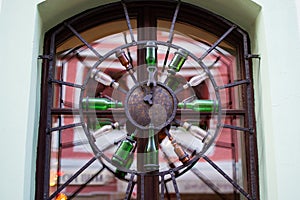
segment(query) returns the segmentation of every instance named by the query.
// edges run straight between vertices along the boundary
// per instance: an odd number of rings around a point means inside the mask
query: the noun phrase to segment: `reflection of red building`
[[[80,145],[87,140],[83,129],[75,126],[61,131],[61,133],[54,133],[52,141],[51,177],[53,181],[51,189],[55,189],[58,183],[62,184],[70,178],[83,164],[87,162],[94,156],[88,144]],[[235,179],[241,179],[241,156],[239,146],[240,145],[238,136],[230,129],[224,129],[218,138],[215,145],[208,154],[211,159],[219,165],[231,176]],[[72,57],[62,54],[56,68],[56,79],[62,79],[66,82],[81,84],[85,79],[91,65],[95,59],[86,49],[83,48],[78,50],[78,54]],[[112,173],[106,170],[98,175],[80,192],[80,196],[95,194],[102,194],[115,195],[122,194],[125,190],[125,183],[115,178]],[[206,65],[212,64],[217,60],[211,71],[220,86],[233,81],[235,78],[235,60],[233,56],[223,51],[216,51],[205,59]],[[58,85],[55,89],[54,102],[53,107],[77,110],[79,106],[79,102],[80,90],[73,87],[66,86],[62,86],[60,91]],[[205,182],[201,182],[192,172],[188,172],[178,179],[178,184],[181,189],[182,193],[213,193],[212,189],[208,187]],[[220,189],[221,193],[232,193],[234,188],[228,183],[201,159],[195,167]],[[82,184],[89,180],[101,167],[100,161],[95,163],[71,182],[64,192],[67,193],[72,193]],[[122,76],[124,73],[124,69],[116,59],[100,65],[101,69],[121,83],[123,82],[130,85],[126,76]],[[215,97],[211,92],[211,86],[207,80],[191,90],[182,93],[180,97],[182,100],[190,96],[192,90],[199,99],[215,99]],[[114,94],[112,88],[107,87],[92,81],[86,91],[86,95],[101,97],[110,97]],[[238,102],[234,100],[239,91],[227,90],[221,94],[222,104],[225,108],[239,108]],[[178,75],[188,81],[192,77],[204,71],[195,70],[193,63],[187,62]],[[80,120],[71,116],[65,115],[60,118],[56,117],[53,118],[54,127],[59,126],[64,126],[78,123]],[[240,125],[242,119],[235,116],[227,116],[224,119],[224,124],[231,124]],[[103,39],[101,42],[93,44],[95,49],[104,48],[110,48],[110,40]],[[202,116],[194,120],[200,125],[205,124],[210,128],[209,117]],[[186,42],[195,43],[195,40],[185,41],[180,36],[176,36],[174,42],[181,43],[183,47]],[[201,42],[194,44],[201,48],[197,54],[200,55],[205,51],[205,46]],[[114,153],[116,146],[106,152],[110,156]],[[161,165],[167,165],[166,161],[161,155],[160,162]],[[164,60],[164,53],[158,55],[159,60]],[[164,40],[168,39],[162,35],[157,40]],[[179,164],[176,154],[172,159]],[[130,55],[135,58],[137,57],[134,53]],[[62,144],[60,148],[58,144],[60,140]],[[162,63],[158,63],[159,68]]]

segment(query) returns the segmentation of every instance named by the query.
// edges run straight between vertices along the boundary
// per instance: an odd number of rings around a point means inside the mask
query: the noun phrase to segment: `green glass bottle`
[[[188,54],[185,50],[181,49],[178,49],[175,53],[175,54],[171,61],[169,65],[169,69],[174,72],[175,72],[175,73],[180,71],[184,63],[185,62],[188,55]]]
[[[123,167],[127,169],[129,169],[131,166],[133,162],[134,158],[134,154],[132,153],[128,156],[128,160],[127,158],[125,165]],[[127,174],[127,172],[125,172],[117,168],[115,172],[117,177],[121,178],[125,178],[125,177]]]
[[[155,140],[155,133],[153,124],[150,124],[149,127],[149,133],[148,144],[147,144],[144,152],[145,152],[144,168],[147,172],[154,171],[159,169],[158,151]]]
[[[146,60],[148,75],[148,79],[147,86],[151,86],[149,87],[155,86],[157,85],[155,77],[157,75],[155,75],[157,70],[156,66],[157,60],[157,53],[156,51],[157,47],[155,43],[156,42],[150,41],[149,40],[145,46],[146,48],[145,62]]]
[[[185,50],[181,49],[179,49],[175,52],[174,56],[171,61],[168,67],[169,67],[168,72],[169,73],[167,79],[165,80],[165,84],[169,87],[174,91],[178,88],[178,86],[180,83],[178,79],[179,78],[176,78],[175,74],[180,71],[184,63],[185,62],[188,55],[188,54]]]
[[[122,102],[112,101],[109,100],[105,98],[92,98],[86,97],[88,98],[83,98],[82,103],[82,105],[84,109],[101,110],[106,110],[110,108],[121,108],[123,107]]]
[[[157,58],[156,51],[157,47],[155,43],[156,42],[150,41],[149,40],[145,46],[146,48],[146,58],[145,56],[146,63],[149,67],[149,65],[152,66],[156,66]]]
[[[129,165],[131,163],[127,163],[129,158],[130,158],[131,154],[133,154],[134,150],[135,150],[136,142],[134,139],[134,134],[130,135],[132,136],[127,136],[126,139],[123,140],[117,149],[112,158],[112,162],[123,167],[125,167]]]
[[[112,120],[108,118],[97,118],[96,120],[94,129],[96,130],[101,128],[102,127],[106,125],[110,125]]]
[[[212,100],[198,100],[198,99],[191,102],[182,102],[178,103],[178,108],[189,109],[191,109],[195,111],[202,112],[217,112],[218,110],[218,103],[216,101]]]

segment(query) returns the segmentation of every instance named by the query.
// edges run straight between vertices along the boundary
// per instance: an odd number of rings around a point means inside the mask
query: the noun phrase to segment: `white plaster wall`
[[[38,17],[35,1],[13,0],[2,0],[0,20],[0,41],[1,46],[0,50],[1,70],[0,76],[1,92],[1,98],[0,102],[1,108],[0,123],[1,121],[0,157],[1,161],[0,170],[0,175],[1,179],[0,186],[1,190],[0,195],[0,199],[33,199],[34,181],[34,170],[37,128],[38,124],[37,115],[39,104],[38,96],[39,96],[39,74],[37,66],[37,57],[39,45],[39,38]]]
[[[298,189],[300,174],[299,170],[300,166],[300,159],[299,155],[300,149],[300,132],[298,127],[298,114],[300,111],[298,104],[300,101],[300,92],[299,88],[300,82],[299,76],[300,70],[298,60],[300,53],[299,20],[299,0],[294,0],[280,1],[256,0],[263,7],[256,24],[257,48],[262,57],[261,68],[256,70],[257,80],[256,89],[260,90],[256,97],[257,113],[262,121],[258,121],[258,125],[263,132],[260,142],[261,179],[264,179],[261,187],[262,199],[276,200],[295,199],[299,199]]]

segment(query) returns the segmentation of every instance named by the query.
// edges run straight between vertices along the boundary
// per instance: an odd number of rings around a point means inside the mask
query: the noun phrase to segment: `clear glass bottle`
[[[208,132],[197,126],[191,124],[187,122],[184,122],[182,125],[183,128],[185,129],[194,136],[200,140],[204,143],[208,143],[212,138],[212,135]]]

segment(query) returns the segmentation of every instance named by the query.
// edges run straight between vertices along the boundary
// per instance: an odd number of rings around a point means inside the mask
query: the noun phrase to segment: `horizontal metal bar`
[[[39,54],[38,59],[45,59],[50,61],[53,60],[53,54],[48,54],[50,55],[40,55]]]
[[[56,127],[54,128],[50,128],[49,131],[50,132],[61,130],[67,129],[79,126],[82,126],[83,124],[81,121],[80,123],[76,123],[63,126]]]
[[[258,54],[248,54],[246,58],[249,59],[261,59],[261,56]]]
[[[76,178],[87,168],[98,158],[94,157],[91,159],[82,167],[72,176],[53,193],[52,194],[47,200],[50,200],[54,198],[58,194],[66,187]]]
[[[76,84],[68,82],[58,80],[54,79],[52,79],[48,81],[50,81],[50,82],[62,85],[64,85],[77,88],[83,89],[85,87],[82,85]]]
[[[125,113],[124,109],[120,108],[116,108],[118,109],[105,110],[105,111],[88,110],[88,111],[82,110],[83,114],[90,115],[90,114],[103,115],[124,115],[125,117]],[[51,110],[51,114],[54,115],[78,115],[80,114],[79,109],[75,109],[57,108],[52,108]],[[199,112],[195,111],[186,109],[178,109],[176,115],[178,116],[182,115],[187,116],[209,116],[215,113]],[[222,115],[245,115],[245,110],[241,109],[222,109]]]
[[[222,148],[231,149],[234,147],[234,143],[230,143],[218,141],[216,143],[216,147]]]
[[[236,81],[232,83],[231,83],[221,86],[218,87],[218,89],[223,89],[233,87],[244,84],[249,84],[250,82],[251,81],[247,79],[245,80]]]
[[[203,159],[208,163],[224,177],[230,184],[234,187],[243,195],[249,200],[252,200],[251,196],[232,179],[220,168],[211,160],[206,156],[203,156]]]
[[[89,141],[87,140],[83,141],[78,141],[70,142],[62,143],[61,147],[64,149],[69,148],[76,146],[85,145],[85,144],[89,144]]]
[[[252,131],[248,128],[240,127],[232,125],[224,124],[222,124],[221,127],[226,128],[232,129],[240,131],[250,132]]]

